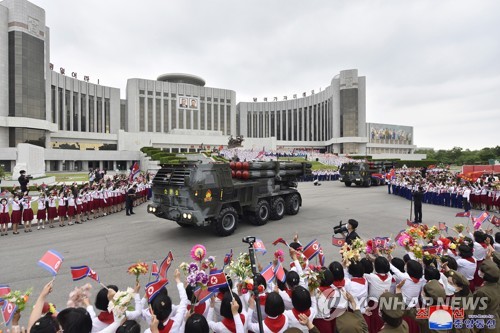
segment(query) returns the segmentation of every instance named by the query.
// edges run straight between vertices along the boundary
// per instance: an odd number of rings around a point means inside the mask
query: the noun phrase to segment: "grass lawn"
[[[305,160],[305,158],[299,157],[289,157],[291,158],[286,157],[282,157],[278,159],[280,160],[278,161],[287,161],[302,162],[306,162],[311,163],[312,167],[312,170],[336,170],[339,169],[335,166],[331,166],[323,164],[321,162]]]
[[[49,177],[54,175],[56,182],[65,182],[67,183],[77,181],[88,181],[88,173],[86,172],[83,172],[79,173],[48,173],[45,175]]]

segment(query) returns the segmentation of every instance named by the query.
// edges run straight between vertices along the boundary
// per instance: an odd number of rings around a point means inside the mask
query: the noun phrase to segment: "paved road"
[[[27,234],[12,235],[0,237],[0,284],[8,284],[14,289],[23,289],[33,286],[35,296],[44,284],[51,279],[50,273],[35,264],[47,249],[55,249],[64,256],[64,263],[56,279],[53,293],[50,298],[60,309],[65,307],[69,292],[76,286],[88,282],[92,283],[96,292],[99,286],[91,280],[72,282],[69,266],[90,265],[99,275],[104,284],[116,284],[122,289],[134,285],[134,277],[126,273],[127,268],[136,261],[160,261],[172,249],[177,264],[190,260],[189,252],[193,244],[200,243],[205,245],[210,255],[215,255],[220,264],[225,253],[232,248],[236,255],[246,249],[241,240],[243,236],[254,235],[263,240],[268,250],[267,256],[258,255],[260,263],[266,263],[272,260],[274,249],[271,243],[279,236],[291,241],[296,231],[304,244],[316,237],[323,245],[327,262],[340,259],[339,250],[331,245],[332,227],[342,220],[353,218],[360,222],[359,233],[362,237],[395,236],[398,231],[405,228],[405,222],[409,215],[410,202],[405,199],[387,194],[387,187],[360,188],[356,187],[347,188],[338,182],[324,182],[322,186],[316,187],[311,183],[300,183],[299,189],[303,197],[303,205],[298,215],[286,217],[280,221],[271,221],[267,225],[258,227],[242,223],[232,236],[224,238],[216,237],[210,229],[194,228],[180,228],[176,223],[156,218],[146,213],[146,204],[136,208],[137,214],[127,217],[124,212],[76,225],[37,231]],[[423,223],[436,224],[440,220],[451,226],[468,220],[455,217],[456,209],[427,205],[423,205]],[[141,279],[143,285],[148,281],[146,277]],[[28,312],[23,318],[27,320]],[[172,268],[168,276],[173,274]]]

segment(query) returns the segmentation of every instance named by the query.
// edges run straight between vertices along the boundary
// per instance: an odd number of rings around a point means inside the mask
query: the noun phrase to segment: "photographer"
[[[25,170],[21,170],[20,172],[20,176],[18,179],[19,185],[20,183],[20,188],[22,193],[26,193],[28,191],[28,187],[29,179],[33,179],[31,175],[26,175],[26,171]]]
[[[344,235],[346,243],[350,245],[356,238],[359,238],[359,236],[355,231],[358,226],[359,223],[355,220],[353,219],[349,219],[347,225],[343,225],[342,222],[337,226],[334,227],[334,233],[336,234],[341,233]]]

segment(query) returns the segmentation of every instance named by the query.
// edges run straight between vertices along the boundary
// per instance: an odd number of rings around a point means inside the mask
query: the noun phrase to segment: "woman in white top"
[[[40,228],[45,229],[44,225],[46,220],[47,214],[46,215],[47,209],[47,200],[44,193],[41,193],[37,201],[38,205],[37,210],[37,230],[40,230]]]
[[[463,244],[458,247],[459,256],[455,256],[452,251],[448,250],[448,255],[455,258],[458,267],[457,271],[463,275],[469,281],[470,285],[470,289],[472,292],[475,290],[474,281],[474,275],[476,271],[477,267],[477,263],[473,256],[472,248],[469,245]]]
[[[31,223],[34,217],[32,206],[32,198],[28,195],[26,193],[25,197],[20,200],[21,203],[23,208],[23,214],[22,212],[23,217],[24,227],[24,232],[30,232],[32,231],[31,227]]]
[[[214,321],[215,309],[215,297],[212,298],[207,318],[208,318],[208,323],[211,330],[216,333],[245,333],[247,328],[248,323],[251,319],[253,310],[248,313],[243,311],[242,303],[238,295],[226,292],[223,297],[220,308],[220,314],[222,319],[219,321]],[[250,307],[254,306],[253,296],[250,300]]]

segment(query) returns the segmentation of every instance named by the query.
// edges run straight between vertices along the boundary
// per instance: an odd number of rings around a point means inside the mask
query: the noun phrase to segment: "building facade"
[[[155,79],[128,78],[125,99],[120,99],[120,89],[89,82],[89,77],[78,78],[77,73],[65,73],[64,68],[55,69],[50,60],[50,30],[46,25],[45,10],[25,0],[5,0],[0,3],[0,165],[10,172],[16,163],[18,143],[26,143],[43,147],[46,171],[67,170],[85,170],[91,167],[126,170],[141,157],[139,149],[145,146],[161,147],[172,152],[184,152],[225,147],[230,136],[243,135],[245,148],[263,147],[267,149],[290,148],[314,149],[341,154],[410,154],[414,151],[412,127],[395,125],[366,123],[366,78],[358,75],[358,70],[344,70],[334,77],[327,88],[319,92],[283,101],[243,102],[237,103],[235,90],[207,87],[203,78],[187,74],[164,74]]]

